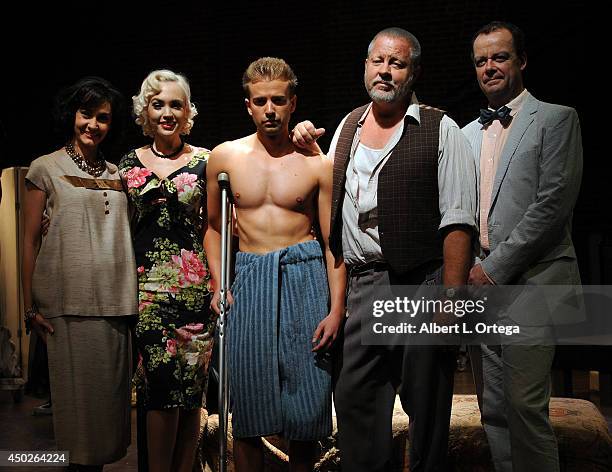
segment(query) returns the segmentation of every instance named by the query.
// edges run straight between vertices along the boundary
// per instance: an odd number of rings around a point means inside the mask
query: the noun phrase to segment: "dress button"
[[[109,201],[105,201],[105,205],[108,206],[109,205]]]
[[[104,192],[103,195],[105,197],[108,195],[107,192]]]
[[[109,214],[110,213],[109,210],[105,210],[105,214]]]

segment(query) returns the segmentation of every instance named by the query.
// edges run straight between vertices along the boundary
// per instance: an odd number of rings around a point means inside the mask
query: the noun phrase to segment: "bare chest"
[[[304,156],[285,156],[281,158],[257,158],[253,156],[246,156],[238,161],[230,173],[231,185],[237,208],[250,209],[271,205],[294,211],[303,212],[311,208],[314,195],[318,187],[316,172]]]
[[[186,166],[191,161],[191,153],[186,153],[174,159],[160,158],[155,156],[149,152],[142,152],[137,154],[140,161],[146,168],[155,174],[161,179],[167,178],[167,177]]]

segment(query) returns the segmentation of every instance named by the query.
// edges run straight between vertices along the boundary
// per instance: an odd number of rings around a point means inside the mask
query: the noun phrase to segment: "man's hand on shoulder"
[[[316,128],[312,122],[308,121],[304,121],[297,124],[291,132],[290,135],[295,146],[312,154],[322,154],[321,149],[316,142],[318,138],[319,138],[325,134],[325,128]]]

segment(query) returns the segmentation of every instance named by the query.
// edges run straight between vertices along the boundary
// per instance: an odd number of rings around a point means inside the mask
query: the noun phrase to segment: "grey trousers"
[[[378,472],[395,470],[392,457],[392,414],[396,393],[400,394],[403,408],[410,415],[410,465],[413,472],[446,471],[448,435],[452,399],[455,353],[434,346],[372,345],[362,344],[361,321],[372,317],[371,299],[392,299],[390,287],[399,284],[418,285],[433,276],[425,267],[404,276],[399,278],[385,270],[372,270],[349,277],[349,291],[347,300],[348,318],[344,327],[344,340],[339,361],[337,381],[334,389],[342,470],[349,472]]]
[[[549,403],[551,392],[550,372],[555,350],[553,345],[512,345],[490,346],[483,345],[469,347],[483,425],[485,429],[490,447],[496,472],[559,472],[559,462],[556,438],[549,420]]]

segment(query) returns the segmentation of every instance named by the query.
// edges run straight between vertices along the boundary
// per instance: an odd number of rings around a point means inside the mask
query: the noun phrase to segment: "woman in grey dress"
[[[57,99],[57,123],[65,145],[58,150],[34,160],[26,177],[25,222],[22,277],[26,323],[47,339],[55,437],[58,449],[70,451],[71,470],[101,470],[103,465],[116,461],[125,455],[130,439],[130,395],[128,325],[137,313],[137,287],[135,265],[128,220],[127,202],[117,167],[105,161],[100,149],[101,142],[108,143],[119,131],[124,104],[120,93],[104,79],[89,76],[61,92]],[[43,212],[49,213],[50,223],[47,234],[41,241],[40,223]]]

